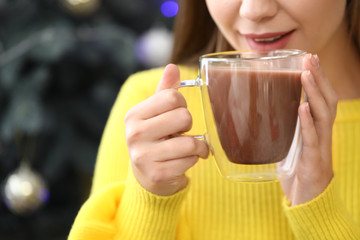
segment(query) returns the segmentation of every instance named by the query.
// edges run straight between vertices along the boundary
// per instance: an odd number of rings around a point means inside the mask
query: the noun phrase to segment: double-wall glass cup
[[[301,153],[302,143],[298,113],[298,107],[303,98],[302,94],[301,75],[303,68],[303,58],[306,53],[300,50],[273,50],[269,51],[260,51],[228,52],[214,53],[201,56],[199,62],[199,77],[195,80],[186,80],[181,82],[181,86],[196,86],[200,89],[203,111],[207,129],[203,136],[208,144],[211,152],[215,159],[221,174],[226,178],[238,181],[268,181],[291,176],[294,172]]]

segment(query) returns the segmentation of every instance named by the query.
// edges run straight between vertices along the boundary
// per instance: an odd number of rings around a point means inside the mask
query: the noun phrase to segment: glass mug
[[[180,87],[196,86],[201,90],[202,105],[206,127],[206,133],[195,138],[204,138],[208,144],[211,152],[215,159],[218,168],[224,177],[237,181],[268,181],[291,176],[294,171],[301,153],[302,143],[298,113],[298,107],[303,98],[302,95],[301,74],[303,70],[303,58],[306,53],[300,50],[272,50],[268,51],[238,51],[207,54],[200,57],[199,62],[199,75],[197,79],[181,81]]]

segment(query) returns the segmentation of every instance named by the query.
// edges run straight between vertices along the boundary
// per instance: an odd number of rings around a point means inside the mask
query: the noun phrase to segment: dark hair
[[[199,56],[206,53],[219,51],[232,50],[232,48],[222,35],[216,26],[209,13],[206,5],[205,0],[180,0],[179,12],[174,25],[174,45],[171,60],[171,62],[178,64],[192,65],[197,64]],[[346,11],[347,19],[349,26],[349,32],[360,54],[360,0],[348,0],[347,2]]]
[[[199,56],[205,53],[215,51],[217,28],[208,11],[205,0],[180,0],[179,11],[174,26],[174,44],[171,61],[174,63],[189,64],[197,63]]]
[[[348,0],[347,3],[347,7],[346,11],[348,19],[349,29],[350,36],[354,42],[354,43],[357,48],[359,55],[360,53],[360,0]]]

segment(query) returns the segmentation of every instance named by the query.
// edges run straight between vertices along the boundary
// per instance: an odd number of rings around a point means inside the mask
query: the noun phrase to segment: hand
[[[130,109],[125,118],[126,138],[134,174],[138,181],[144,188],[153,193],[159,195],[171,195],[184,188],[187,184],[187,179],[184,173],[197,162],[199,157],[206,158],[208,154],[208,147],[205,142],[197,140],[190,136],[182,136],[177,133],[189,131],[192,126],[192,117],[187,109],[187,105],[183,96],[174,87],[179,85],[180,74],[178,68],[171,64],[166,67],[161,80],[154,95]]]
[[[329,81],[319,64],[319,58],[315,55],[308,54],[304,60],[304,65],[307,70],[302,73],[301,79],[304,90],[309,101],[302,103],[299,107],[299,114],[303,143],[302,154],[295,172],[294,176],[288,179],[282,179],[281,183],[284,193],[293,206],[307,202],[314,198],[324,191],[333,177],[332,162],[332,129],[336,114],[337,102],[337,96]]]

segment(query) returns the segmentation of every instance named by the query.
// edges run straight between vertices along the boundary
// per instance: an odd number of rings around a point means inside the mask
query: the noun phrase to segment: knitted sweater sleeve
[[[149,193],[133,179],[129,181],[126,186],[119,183],[108,185],[91,196],[88,200],[82,207],[74,223],[69,236],[68,240],[99,240],[116,239],[163,240],[176,239],[177,231],[179,220],[181,202],[185,195],[187,188],[171,196],[159,196]]]
[[[360,239],[360,226],[355,223],[342,202],[338,190],[337,192],[336,176],[322,194],[308,202],[291,208],[286,200],[284,202],[285,212],[296,239],[303,240],[311,239],[322,240],[341,240],[339,239],[355,240]]]
[[[186,194],[187,188],[171,196],[157,196],[145,190],[136,180],[129,165],[129,158],[125,138],[124,118],[127,111],[137,103],[150,96],[155,90],[157,81],[161,78],[162,71],[158,70],[152,70],[145,73],[135,74],[127,80],[123,86],[112,110],[103,135],[98,154],[91,196],[80,210],[73,225],[68,239],[72,240],[79,239],[135,239],[139,240],[144,239],[148,240],[175,239],[177,227],[179,223],[180,208],[182,201]]]

